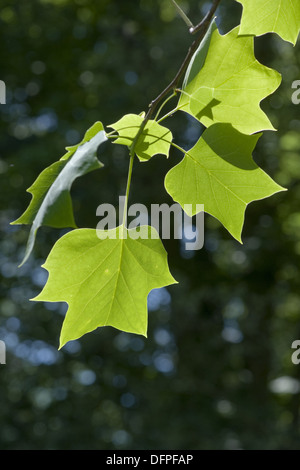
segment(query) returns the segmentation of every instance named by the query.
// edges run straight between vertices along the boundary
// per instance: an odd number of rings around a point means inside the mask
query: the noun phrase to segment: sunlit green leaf
[[[226,35],[220,35],[217,29],[213,30],[206,43],[209,47],[204,63],[197,75],[193,67],[193,73],[185,82],[183,88],[183,97],[179,103],[180,109],[191,114],[207,127],[218,122],[229,123],[242,133],[251,134],[264,130],[275,130],[269,119],[260,107],[260,102],[277,89],[281,82],[281,77],[279,73],[259,63],[254,56],[254,41],[253,37],[238,36],[239,28],[234,29]],[[205,48],[201,52],[205,55]]]
[[[172,132],[167,128],[162,126],[153,120],[149,120],[146,125],[141,135],[138,139],[135,146],[135,153],[141,161],[146,161],[155,155],[158,154],[169,156],[170,145],[172,141]],[[136,136],[143,121],[143,116],[133,114],[129,114],[124,116],[117,122],[109,126],[118,132],[119,137],[114,142],[114,143],[128,146],[129,148],[133,143],[134,139]]]
[[[161,241],[152,227],[142,226],[140,230],[140,238],[134,239],[136,235],[135,229],[127,230],[122,226],[116,229],[105,231],[98,231],[90,229],[79,229],[70,232],[56,242],[44,266],[49,272],[49,279],[43,290],[33,301],[67,302],[69,306],[62,328],[60,342],[60,348],[67,342],[77,338],[101,326],[111,326],[124,331],[143,335],[147,335],[147,295],[153,289],[176,283],[169,271],[166,252]]]
[[[285,40],[290,42],[296,44],[300,29],[300,0],[236,0],[243,5],[243,11],[241,25],[239,33],[242,35],[254,35],[259,36],[271,32],[277,33],[280,36]]]
[[[228,124],[215,124],[206,130],[193,148],[186,152],[183,160],[168,173],[165,180],[166,189],[173,199],[183,207],[188,204],[193,205],[192,213],[189,206],[186,211],[190,217],[195,214],[196,204],[204,204],[204,210],[219,220],[235,239],[241,242],[241,235],[246,207],[252,201],[265,198],[284,189],[273,181],[267,174],[256,165],[252,158],[252,153],[260,135],[249,136],[240,133]]]

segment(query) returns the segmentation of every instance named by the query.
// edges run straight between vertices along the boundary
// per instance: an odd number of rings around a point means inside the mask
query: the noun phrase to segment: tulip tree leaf
[[[189,113],[197,119],[206,127],[218,122],[228,123],[244,134],[251,134],[265,130],[275,130],[269,119],[260,107],[260,102],[277,89],[281,82],[281,77],[279,73],[259,63],[254,56],[254,41],[253,37],[238,36],[239,29],[235,28],[226,35],[220,35],[218,30],[214,29],[210,35],[209,48],[203,66],[196,75],[188,76],[184,83],[183,89],[184,101],[178,101],[180,109]]]
[[[169,271],[167,260],[167,254],[157,233],[152,227],[142,226],[139,233],[141,238],[136,239],[136,229],[128,230],[121,226],[115,229],[106,231],[98,231],[91,229],[80,229],[71,231],[58,240],[51,251],[43,267],[49,272],[48,282],[40,294],[33,301],[67,302],[69,307],[62,327],[60,342],[60,348],[68,341],[76,339],[98,327],[109,326],[128,332],[147,336],[147,295],[153,289],[176,283]]]
[[[75,228],[76,224],[73,216],[72,203],[70,193],[71,185],[75,179],[93,170],[103,167],[103,165],[97,158],[96,153],[99,146],[107,140],[102,123],[97,122],[87,131],[82,142],[75,146],[67,147],[67,153],[58,161],[43,170],[31,187],[27,191],[33,195],[32,199],[28,207],[21,217],[11,223],[14,224],[32,224],[28,240],[24,258],[21,265],[25,263],[32,251],[36,236],[37,230],[43,225],[45,225],[57,228],[70,227]]]
[[[206,130],[193,148],[187,151],[182,161],[167,173],[165,181],[166,191],[184,208],[185,203],[192,205],[194,211],[197,204],[204,204],[204,210],[219,220],[235,239],[241,242],[241,235],[246,207],[250,202],[268,197],[284,189],[277,184],[261,169],[255,163],[252,158],[252,153],[260,135],[245,135],[240,133],[229,124],[215,124]],[[195,212],[187,213],[191,217]]]
[[[153,120],[149,120],[146,125],[137,141],[135,148],[135,152],[140,161],[146,161],[158,153],[168,157],[171,143],[172,141],[172,134],[170,130]],[[109,126],[118,132],[118,137],[114,142],[114,143],[128,146],[129,148],[133,143],[134,139],[136,136],[143,121],[143,116],[141,115],[129,114],[124,116],[117,122]]]
[[[295,46],[300,30],[300,0],[236,0],[243,5],[243,11],[241,24],[239,33],[242,35],[252,35],[259,36],[271,32],[276,33],[283,39],[294,44]]]

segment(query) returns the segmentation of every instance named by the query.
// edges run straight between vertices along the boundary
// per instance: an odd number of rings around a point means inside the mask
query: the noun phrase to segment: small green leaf
[[[144,129],[135,146],[135,152],[140,161],[146,161],[157,154],[165,155],[168,159],[170,147],[172,140],[172,132],[167,128],[162,126],[153,120],[149,120]],[[143,121],[144,115],[129,114],[124,116],[117,122],[109,126],[118,132],[119,137],[113,143],[129,146],[131,146],[136,136]]]
[[[56,228],[71,227],[75,228],[76,226],[73,214],[70,192],[71,186],[75,179],[93,170],[103,167],[103,164],[97,159],[96,154],[98,147],[107,140],[102,123],[97,122],[87,131],[82,142],[75,146],[67,147],[67,153],[59,160],[44,170],[38,177],[31,187],[27,191],[33,195],[32,199],[28,207],[21,217],[11,223],[14,224],[32,224],[28,240],[24,258],[20,266],[26,262],[32,251],[36,236],[37,230],[43,225],[51,226]]]
[[[215,124],[206,130],[193,148],[186,152],[183,160],[166,174],[165,185],[166,189],[173,199],[183,207],[188,204],[193,205],[193,212],[189,213],[189,206],[187,212],[189,216],[194,215],[196,204],[204,204],[204,210],[219,220],[230,233],[240,242],[246,207],[252,201],[265,198],[285,189],[276,183],[253,162],[252,153],[260,135],[249,136],[240,133],[228,124]]]
[[[127,230],[123,226],[107,231],[98,231],[90,229],[80,229],[69,232],[57,241],[43,267],[49,271],[49,279],[42,292],[33,301],[67,302],[69,306],[62,328],[60,340],[60,349],[66,343],[102,326],[111,326],[126,332],[147,335],[147,295],[153,289],[176,283],[169,271],[166,252],[157,233],[152,227],[144,226],[140,228],[140,239],[133,239],[132,235],[135,229]]]
[[[208,42],[209,48],[204,63],[196,75],[193,67],[193,73],[184,84],[183,91],[184,98],[179,102],[180,109],[187,112],[196,118],[206,127],[218,122],[228,123],[244,134],[251,134],[264,130],[275,130],[267,116],[260,108],[260,102],[277,89],[281,82],[281,77],[279,73],[259,63],[254,57],[254,38],[238,36],[238,27],[225,35],[220,35],[217,29],[211,26],[211,34],[207,38],[206,45],[202,52],[202,64]]]
[[[259,36],[271,32],[276,33],[285,40],[295,45],[300,31],[300,0],[236,0],[243,5],[243,11],[241,24],[239,33],[242,35],[254,35]]]

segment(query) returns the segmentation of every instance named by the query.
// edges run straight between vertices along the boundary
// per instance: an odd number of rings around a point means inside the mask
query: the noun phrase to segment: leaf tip
[[[240,233],[236,234],[235,234],[230,231],[229,233],[232,235],[234,239],[242,245],[244,244],[242,238],[242,230]]]
[[[66,340],[62,335],[62,331],[60,335],[59,342],[58,351],[60,351],[65,345],[68,341],[69,340]]]
[[[39,298],[41,294],[40,292],[39,294],[34,297],[29,299],[29,301],[33,301],[36,302],[40,301],[44,301],[44,299]]]
[[[27,253],[27,255],[26,253],[23,259],[18,266],[18,268],[20,268],[25,264],[29,257],[29,254],[31,253]]]

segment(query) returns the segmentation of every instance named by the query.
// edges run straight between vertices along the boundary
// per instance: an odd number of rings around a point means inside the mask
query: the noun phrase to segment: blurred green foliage
[[[127,112],[142,112],[173,77],[185,54],[191,39],[169,0],[101,0],[32,0],[28,2],[3,0],[0,12],[0,76],[7,86],[7,104],[0,106],[1,241],[0,336],[7,344],[7,364],[0,366],[0,449],[299,449],[300,367],[291,362],[291,343],[300,337],[300,212],[300,138],[300,106],[291,104],[292,82],[300,78],[300,50],[271,35],[255,39],[256,55],[260,61],[283,74],[283,83],[279,90],[261,105],[279,131],[265,133],[255,152],[255,161],[289,191],[250,205],[247,210],[242,245],[232,239],[216,220],[207,216],[205,220],[205,248],[195,253],[185,252],[178,240],[165,241],[171,271],[180,284],[150,294],[148,340],[108,328],[100,329],[57,351],[59,333],[66,308],[64,304],[36,304],[28,300],[39,292],[46,279],[46,273],[41,267],[54,242],[64,231],[44,228],[40,230],[34,254],[25,266],[17,268],[24,251],[29,228],[8,225],[27,207],[30,197],[25,191],[41,171],[63,155],[65,146],[76,143],[97,119],[108,125]],[[76,220],[80,227],[96,227],[96,207],[103,202],[117,203],[124,191],[129,157],[121,147],[108,144],[101,158],[106,168],[77,180],[72,189]],[[146,164],[135,163],[130,202],[151,203],[171,202],[163,187],[164,174],[182,157],[175,150],[168,161],[163,157],[156,157]],[[199,125],[182,114],[168,122],[180,146],[192,146],[199,134]],[[241,8],[237,1],[224,0],[218,14],[221,31],[226,32],[239,23]],[[201,18],[210,2],[191,0],[181,3],[195,23]]]

